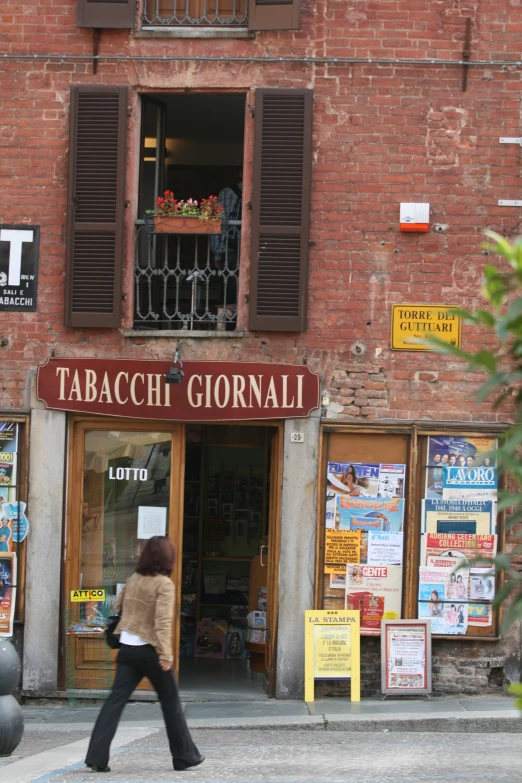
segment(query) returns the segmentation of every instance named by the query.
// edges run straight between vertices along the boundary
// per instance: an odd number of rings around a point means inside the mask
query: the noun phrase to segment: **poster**
[[[16,601],[17,567],[16,553],[0,553],[0,638],[8,638],[12,636]]]
[[[420,567],[419,572],[419,601],[425,601],[431,604],[437,604],[444,601],[468,601],[469,591],[469,581],[470,573],[469,568],[461,568],[456,572],[451,568],[442,568]]]
[[[341,571],[337,571],[330,574],[330,589],[342,589],[344,592],[346,585],[346,564]]]
[[[359,610],[361,614],[361,632],[378,635],[381,631],[381,619],[400,619],[402,599],[402,567],[391,565],[373,565],[355,564],[349,563],[346,568],[345,607],[350,610]]]
[[[166,536],[167,508],[165,507],[138,506],[138,522],[137,539],[149,539],[154,536]]]
[[[491,604],[471,602],[468,605],[468,625],[474,627],[490,627],[493,623],[493,613]]]
[[[23,542],[27,536],[29,527],[28,519],[25,515],[26,503],[22,501],[18,502],[12,502],[2,503],[0,514],[0,551],[2,551],[2,526],[4,525],[10,529],[10,541],[12,550],[12,544]]]
[[[0,451],[0,487],[9,487],[15,485],[16,481],[16,454],[12,452],[4,452]]]
[[[442,471],[442,495],[443,499],[491,498],[496,500],[498,485],[498,471],[496,467],[444,467]]]
[[[345,626],[333,627],[322,625],[314,625],[313,632],[314,656],[313,670],[315,679],[345,679],[351,676],[352,663],[351,658],[351,633],[352,629],[349,625]]]
[[[405,502],[403,498],[386,499],[382,498],[367,498],[344,496],[338,496],[335,515],[335,526],[339,529],[354,530],[394,531],[399,532],[403,529],[404,506]]]
[[[383,626],[384,638],[382,646],[382,693],[406,692],[406,694],[419,691],[431,693],[431,644],[430,623],[425,621],[384,621]]]
[[[338,499],[342,497],[365,498],[382,498],[387,499],[404,498],[406,469],[405,464],[383,463],[329,462],[327,470],[326,513],[326,528],[332,528],[339,527],[338,520]]]
[[[4,421],[0,421],[0,452],[7,452],[16,453],[18,450],[18,440],[19,426],[17,422]]]
[[[455,569],[457,565],[481,558],[490,560],[496,555],[497,543],[497,536],[493,535],[440,534],[434,533],[426,533],[421,536],[421,566],[442,567]],[[474,568],[490,570],[491,566],[485,564],[481,566],[475,565]]]
[[[427,465],[436,467],[445,465],[456,466],[496,466],[496,458],[494,452],[497,448],[497,439],[478,437],[464,437],[456,435],[437,435],[428,437],[428,456]]]
[[[464,635],[468,627],[468,602],[423,602],[418,603],[418,615],[419,619],[429,619],[431,622],[431,630],[432,634],[445,635]]]
[[[373,565],[402,565],[403,561],[403,540],[404,534],[401,532],[375,532],[373,531],[368,533],[368,550],[367,563]]]
[[[361,535],[360,531],[352,531],[336,530],[326,529],[325,552],[325,573],[341,573],[345,572],[345,566],[347,562],[351,562],[358,563],[360,554],[360,541]]]
[[[492,535],[496,522],[494,504],[491,500],[484,499],[474,500],[441,500],[427,499],[422,501],[422,533],[485,535]]]
[[[470,585],[469,596],[472,601],[492,601],[495,594],[495,570],[492,568],[487,570],[475,568],[471,568],[470,575]]]

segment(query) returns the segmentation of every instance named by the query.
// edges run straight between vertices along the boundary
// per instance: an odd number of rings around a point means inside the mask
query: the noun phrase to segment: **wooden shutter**
[[[134,29],[136,25],[136,0],[78,0],[77,11],[77,26],[80,27],[106,29]]]
[[[70,130],[66,289],[66,324],[75,327],[120,327],[124,201],[124,171],[127,106],[127,89],[123,87],[100,87],[81,86],[71,88],[71,126]]]
[[[304,331],[306,326],[308,275],[309,217],[310,209],[312,112],[313,91],[305,89],[262,89],[256,91],[253,194],[252,217],[252,242],[249,327],[253,330],[286,331]]]
[[[301,0],[249,0],[249,14],[248,25],[250,30],[255,31],[290,30],[301,28]]]

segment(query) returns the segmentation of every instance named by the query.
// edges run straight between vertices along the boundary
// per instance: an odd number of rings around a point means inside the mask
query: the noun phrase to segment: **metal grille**
[[[142,21],[142,26],[190,26],[213,27],[248,27],[248,0],[145,0]]]
[[[153,226],[143,221],[137,221],[135,268],[135,307],[134,326],[139,329],[220,330],[235,330],[237,320],[237,301],[241,221],[229,221],[227,230],[221,243],[221,255],[216,262],[216,241],[211,236],[202,234],[163,234],[153,233]]]

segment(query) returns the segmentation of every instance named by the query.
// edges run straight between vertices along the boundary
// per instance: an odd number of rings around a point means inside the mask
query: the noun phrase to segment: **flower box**
[[[222,219],[201,221],[198,217],[174,216],[154,216],[154,233],[174,233],[197,234],[221,234]]]

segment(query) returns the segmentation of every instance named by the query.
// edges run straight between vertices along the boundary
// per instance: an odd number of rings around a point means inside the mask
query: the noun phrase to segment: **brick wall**
[[[520,71],[515,66],[470,68],[468,90],[462,92],[462,69],[459,65],[251,63],[152,62],[138,59],[146,56],[327,57],[458,60],[462,55],[466,17],[472,17],[472,60],[516,60],[520,55],[521,1],[440,0],[437,4],[416,0],[303,0],[303,24],[300,32],[258,33],[254,40],[164,40],[137,38],[130,31],[103,31],[99,54],[139,58],[101,61],[94,76],[91,61],[45,57],[40,60],[0,60],[0,222],[41,224],[39,312],[24,314],[0,313],[0,410],[18,410],[28,406],[29,375],[50,355],[146,358],[171,357],[173,342],[159,338],[130,337],[117,330],[70,329],[64,326],[65,227],[70,86],[76,83],[130,86],[129,148],[127,175],[126,257],[124,327],[132,326],[133,222],[136,216],[137,154],[140,91],[305,87],[314,89],[313,175],[308,330],[301,334],[253,333],[222,340],[182,339],[185,358],[307,363],[320,374],[330,398],[329,417],[354,419],[432,419],[494,422],[510,415],[473,402],[477,377],[462,372],[462,364],[437,355],[390,351],[390,308],[393,303],[424,302],[478,306],[482,265],[496,261],[481,249],[483,229],[491,228],[511,238],[522,233],[520,209],[497,207],[498,198],[517,199],[521,192],[520,148],[498,143],[499,135],[522,135]],[[92,55],[92,31],[76,29],[76,8],[73,0],[6,0],[0,37],[1,53],[74,56]],[[431,203],[431,228],[428,234],[399,233],[399,202],[418,200]],[[497,652],[475,658],[476,645],[469,644],[469,680],[484,686]],[[436,682],[448,682],[454,646],[437,642]],[[485,335],[463,326],[463,345],[472,350],[485,343]],[[241,296],[248,296],[249,249],[243,248]],[[247,127],[245,189],[249,188],[252,128]],[[239,318],[244,326],[246,305],[243,299]]]

